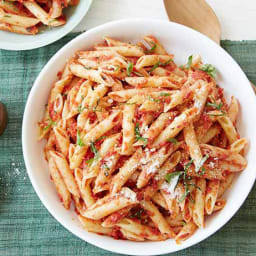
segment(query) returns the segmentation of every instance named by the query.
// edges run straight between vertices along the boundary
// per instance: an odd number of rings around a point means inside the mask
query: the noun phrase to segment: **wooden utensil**
[[[220,44],[221,27],[218,19],[216,15],[212,9],[205,0],[164,0],[165,9],[170,20],[174,22],[182,24],[198,31],[207,36],[213,40],[217,43]],[[252,87],[256,94],[256,87],[251,83]]]
[[[6,127],[7,123],[8,116],[7,111],[4,105],[0,102],[0,136],[3,133]]]

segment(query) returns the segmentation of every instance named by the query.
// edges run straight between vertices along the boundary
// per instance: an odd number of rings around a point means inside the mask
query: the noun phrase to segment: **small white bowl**
[[[53,28],[46,28],[46,30],[41,33],[34,35],[25,35],[4,31],[0,30],[0,49],[11,50],[28,50],[38,48],[47,45],[56,41],[63,37],[75,28],[87,13],[92,2],[92,0],[80,0],[80,3],[76,6],[72,6],[65,8],[64,12],[66,16],[67,20],[66,24],[62,26]]]
[[[255,131],[256,117],[254,113],[256,106],[255,95],[246,76],[236,62],[218,45],[200,33],[181,25],[169,22],[149,19],[136,19],[134,20],[124,20],[112,22],[98,27],[84,33],[73,40],[55,54],[40,73],[29,95],[24,114],[22,134],[23,153],[28,174],[35,190],[45,206],[54,217],[66,228],[81,239],[104,249],[118,253],[133,255],[156,255],[174,252],[191,246],[200,242],[214,233],[230,220],[241,206],[252,188],[256,175],[255,169],[256,163],[256,135]],[[58,71],[62,69],[65,63],[77,50],[88,49],[94,44],[102,41],[102,36],[109,36],[130,42],[134,42],[149,34],[156,36],[169,52],[175,54],[175,61],[179,64],[184,64],[191,53],[198,53],[202,56],[204,63],[210,63],[217,67],[219,74],[218,82],[226,91],[226,96],[233,95],[238,98],[241,105],[241,110],[238,122],[238,128],[242,136],[250,139],[249,151],[246,157],[248,161],[248,166],[234,181],[233,185],[225,195],[227,202],[225,208],[207,219],[205,228],[197,230],[193,236],[179,246],[172,240],[160,242],[136,242],[116,240],[108,237],[86,232],[80,224],[74,211],[68,211],[64,209],[59,200],[54,187],[49,177],[48,167],[43,155],[43,142],[37,142],[37,123],[42,117],[52,84],[56,80]]]

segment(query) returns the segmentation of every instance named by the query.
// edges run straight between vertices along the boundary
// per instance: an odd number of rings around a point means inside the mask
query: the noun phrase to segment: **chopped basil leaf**
[[[159,99],[154,99],[153,97],[149,96],[148,95],[148,99],[154,102],[161,102],[161,100]]]
[[[105,177],[108,177],[109,175],[108,171],[105,170],[104,173]]]
[[[167,61],[163,63],[159,61],[161,60],[158,60],[156,64],[150,69],[147,71],[150,73],[155,69],[160,66],[165,66],[169,64],[172,60],[173,59],[170,59]]]
[[[80,114],[82,111],[82,105],[80,103],[77,108],[77,110]]]
[[[91,165],[93,163],[94,159],[95,158],[90,158],[92,159],[89,159],[85,162],[89,165]]]
[[[85,146],[85,145],[82,140],[80,136],[80,132],[81,131],[77,130],[77,145],[81,146]]]
[[[184,173],[182,171],[178,171],[176,172],[167,173],[165,176],[165,180],[169,183],[170,183],[172,179],[178,176],[178,177]],[[177,181],[178,183],[178,180]]]
[[[201,170],[199,173],[200,175],[204,175],[206,170],[205,169],[203,166]]]
[[[155,42],[150,42],[153,44],[152,48],[147,51],[147,53],[151,53],[155,51],[153,50],[155,50],[157,45],[156,44]]]
[[[136,123],[135,130],[135,137],[136,141],[141,140],[144,142],[144,146],[146,146],[148,142],[148,139],[143,137],[141,137],[139,127],[139,123]]]
[[[148,70],[149,74],[150,73],[155,69],[158,67],[159,67],[159,66],[161,62],[159,60],[153,67]]]
[[[188,61],[186,67],[187,69],[191,68],[193,57],[191,54],[188,59]]]
[[[207,115],[212,116],[224,116],[225,114],[226,113],[217,114],[213,114],[207,113]]]
[[[104,135],[104,136],[99,137],[98,139],[93,142],[96,143],[101,140],[106,138],[107,136]]]
[[[92,68],[90,67],[85,66],[83,67],[87,70],[90,70]]]
[[[171,139],[167,139],[167,141],[172,143],[175,144],[178,142],[177,139],[173,138],[169,138]]]
[[[170,96],[172,94],[168,93],[160,93],[160,96]]]
[[[128,217],[132,218],[136,218],[141,219],[141,214],[145,211],[143,209],[139,209],[138,211],[133,214],[132,214]]]
[[[49,116],[49,121],[48,125],[43,128],[44,131],[49,129],[52,125],[56,125],[56,121],[55,123]]]
[[[188,183],[187,186],[192,186],[200,190],[201,192],[201,188],[195,184],[193,183]]]
[[[98,150],[96,148],[93,141],[92,143],[91,141],[90,146],[90,148],[92,152],[92,154],[93,152],[95,156],[94,157],[98,154]]]
[[[128,63],[127,68],[127,72],[128,76],[131,76],[131,74],[133,70],[133,63],[129,62]]]
[[[165,66],[169,64],[172,60],[173,59],[170,59],[165,62],[160,64],[162,65],[160,66]]]
[[[199,70],[203,71],[210,75],[211,77],[216,78],[217,76],[217,71],[215,67],[213,65],[209,64],[204,64]]]
[[[206,106],[209,106],[221,111],[222,111],[223,104],[221,101],[218,105],[215,99],[213,99],[213,104],[212,102],[208,102],[207,101]]]
[[[189,191],[186,185],[185,187],[185,192],[179,200],[179,203],[182,203],[185,199],[190,193],[190,189]]]

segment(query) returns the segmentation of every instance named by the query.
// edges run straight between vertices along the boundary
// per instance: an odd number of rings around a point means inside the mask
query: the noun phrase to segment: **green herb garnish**
[[[149,73],[153,72],[152,71],[158,67],[159,67],[159,66],[161,62],[158,60],[158,62],[154,65],[153,66],[153,67],[148,70]]]
[[[81,147],[85,146],[85,145],[82,140],[80,136],[80,132],[81,131],[77,130],[77,145],[81,146]]]
[[[179,66],[179,68],[185,70],[183,69],[187,69],[191,68],[193,57],[191,54],[188,58],[188,61],[186,65],[183,65]]]
[[[106,138],[108,136],[105,135],[103,136],[102,136],[95,140],[94,143],[96,143],[101,140]]]
[[[222,109],[223,105],[223,104],[221,101],[218,105],[215,99],[213,97],[212,100],[214,102],[208,102],[207,101],[206,106],[208,106],[212,107],[222,112],[221,114],[211,114],[207,113],[208,115],[213,116],[222,116],[226,114]]]
[[[217,70],[213,65],[209,64],[204,64],[199,70],[206,72],[207,74],[214,78],[218,77],[217,76]]]
[[[91,142],[90,144],[90,148],[92,152],[93,154],[94,152],[94,157],[98,155],[98,151],[95,146],[94,142]]]
[[[56,121],[55,123],[49,116],[49,121],[48,125],[43,128],[44,131],[49,129],[52,125],[56,125]]]
[[[161,102],[161,100],[159,99],[154,99],[153,97],[149,96],[148,95],[148,99],[151,101],[156,102]]]
[[[147,51],[147,53],[151,53],[155,51],[153,50],[155,50],[157,45],[156,44],[155,42],[150,42],[153,44],[152,48]]]
[[[186,224],[187,224],[184,220],[181,222],[184,227]]]
[[[212,97],[213,103],[212,102],[208,102],[207,101],[206,106],[209,106],[221,111],[222,113],[223,111],[222,110],[223,104],[221,101],[218,105],[215,99],[213,98]]]
[[[172,60],[173,59],[169,59],[168,61],[162,63],[162,61],[161,63],[159,59],[156,64],[151,68],[147,71],[150,73],[155,69],[160,66],[165,66],[169,64]]]
[[[207,113],[207,115],[212,116],[224,116],[225,114],[226,113],[216,114],[211,114]]]
[[[135,137],[136,141],[141,140],[143,141],[145,147],[147,145],[148,141],[148,139],[143,137],[141,137],[139,127],[139,123],[136,123],[135,130]]]
[[[128,63],[127,68],[127,72],[128,76],[131,76],[131,74],[133,70],[133,63],[129,62]]]
[[[167,173],[165,176],[165,180],[169,183],[170,183],[172,179],[176,177],[180,177],[183,173],[183,171],[179,171],[175,172]],[[177,182],[178,184],[178,179]]]
[[[132,218],[136,218],[141,219],[141,216],[144,211],[143,209],[139,209],[138,211],[133,214],[132,214],[128,217]]]
[[[186,67],[187,69],[191,68],[193,57],[191,54],[188,59],[188,61]]]
[[[167,139],[167,141],[173,143],[173,144],[177,144],[178,140],[177,142],[177,139],[173,138],[169,138],[171,139]]]
[[[165,62],[160,64],[162,65],[160,66],[165,66],[169,64],[172,60],[173,59],[170,59]]]
[[[190,193],[189,187],[187,181],[188,180],[187,175],[188,170],[191,165],[192,165],[193,161],[192,159],[184,166],[183,179],[184,184],[185,188],[185,191],[183,195],[179,200],[179,201],[181,204],[184,200]]]
[[[201,170],[199,173],[200,175],[204,175],[206,170],[205,169],[203,166]]]
[[[89,165],[91,165],[93,163],[94,159],[95,158],[91,158],[89,159],[85,162]]]
[[[172,184],[173,188],[174,189],[175,189],[179,181],[180,180],[182,179],[185,187],[185,191],[181,198],[179,200],[180,203],[184,201],[185,198],[189,195],[190,195],[190,191],[189,187],[192,186],[198,188],[195,184],[191,183],[188,183],[188,180],[191,180],[191,177],[188,177],[187,174],[189,168],[193,162],[192,158],[184,167],[184,171],[179,171],[173,172],[166,174],[165,179],[167,182]],[[192,201],[192,198],[191,199]]]
[[[93,162],[93,161],[99,159],[100,155],[99,157],[99,153],[96,147],[95,148],[95,143],[96,143],[101,140],[106,138],[108,136],[102,136],[100,137],[93,142],[90,143],[90,148],[92,153],[94,153],[94,157],[86,161],[86,164],[87,162],[90,166]]]
[[[82,104],[79,104],[77,108],[77,110],[80,114],[82,112],[84,108],[82,108]]]
[[[160,96],[170,96],[172,94],[168,93],[160,93]]]

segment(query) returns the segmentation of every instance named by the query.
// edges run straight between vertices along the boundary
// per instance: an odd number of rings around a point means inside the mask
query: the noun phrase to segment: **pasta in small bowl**
[[[255,174],[252,169],[254,145],[248,145],[255,135],[250,127],[254,120],[245,106],[256,104],[249,83],[236,63],[220,48],[208,39],[194,31],[176,24],[151,20],[127,20],[108,24],[87,32],[68,44],[51,59],[39,76],[29,97],[24,116],[23,131],[23,144],[24,156],[30,179],[41,200],[57,220],[79,237],[102,248],[121,253],[151,255],[172,252],[188,247],[206,238],[227,222],[241,205],[249,192],[255,178]],[[243,98],[233,87],[237,81],[244,84],[247,97]],[[226,64],[236,72],[236,78],[231,77]],[[242,193],[240,188],[246,182],[247,186]],[[185,37],[193,38],[192,42],[186,42]],[[43,184],[48,187],[47,191],[43,188]],[[215,59],[216,53],[220,58]]]
[[[41,0],[31,1],[23,0],[25,1],[4,0],[0,2],[0,49],[15,50],[25,50],[37,48],[51,43],[59,39],[64,36],[77,26],[78,24],[87,12],[91,4],[92,0],[78,1],[80,0]]]

